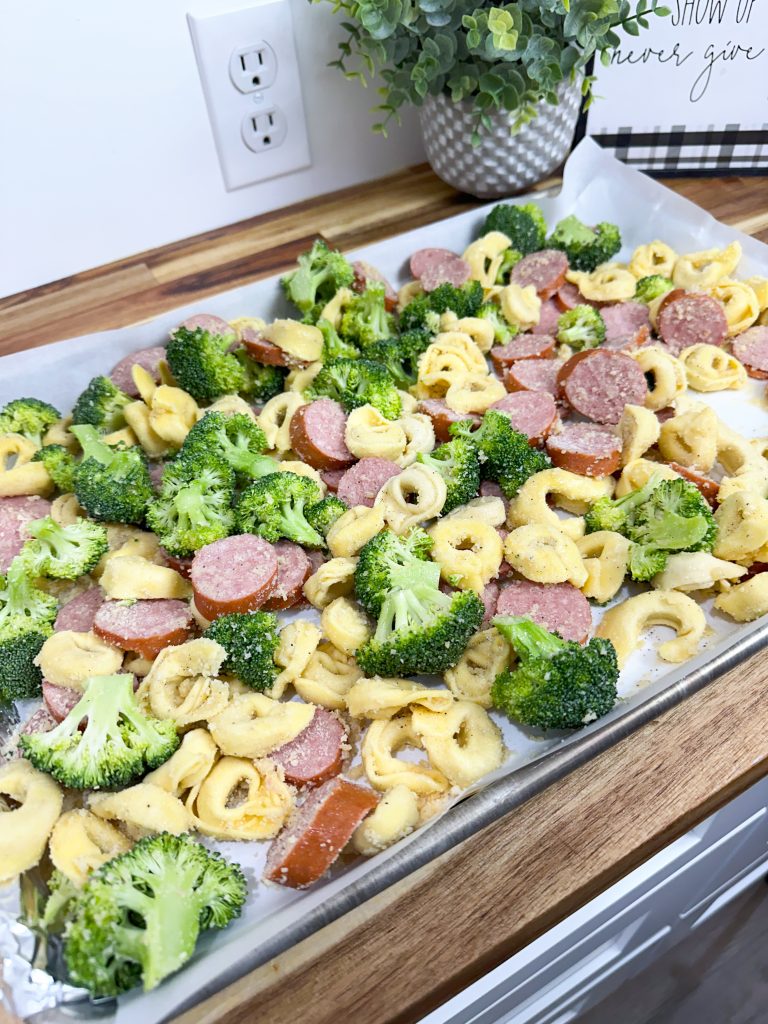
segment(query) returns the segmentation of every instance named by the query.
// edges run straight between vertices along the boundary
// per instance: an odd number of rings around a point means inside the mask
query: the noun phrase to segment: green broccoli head
[[[667,565],[669,554],[668,550],[658,549],[651,546],[632,543],[629,552],[628,569],[633,580],[645,582],[649,581],[659,573],[663,572]]]
[[[597,347],[605,340],[606,332],[606,326],[603,318],[599,310],[589,305],[578,305],[558,316],[557,327],[557,341],[568,345],[575,351]]]
[[[504,203],[494,207],[486,217],[480,233],[482,235],[492,231],[500,231],[509,238],[512,248],[521,254],[526,255],[544,248],[547,226],[543,213],[538,205],[531,203],[517,205]]]
[[[179,741],[175,725],[170,719],[164,721],[146,716],[139,708],[133,692],[133,675],[95,676],[87,680],[82,698],[58,726],[46,733],[33,733],[21,736],[19,742],[22,753],[37,768],[50,774],[66,787],[77,789],[101,789],[127,786],[168,759],[178,747]],[[79,727],[85,718],[86,723],[82,732]]]
[[[482,285],[474,280],[458,287],[445,282],[432,291],[418,296],[405,306],[400,315],[399,325],[401,332],[416,330],[427,330],[434,335],[439,329],[439,316],[451,310],[459,319],[475,316],[483,303],[484,295]]]
[[[94,426],[90,425],[72,426],[71,431],[77,438],[83,450],[83,458],[76,468],[74,479],[74,491],[80,504],[93,519],[131,524],[143,524],[146,506],[153,493],[145,454],[139,446],[128,448],[107,445],[100,438]]]
[[[91,425],[100,433],[110,433],[125,426],[124,409],[133,400],[113,383],[108,376],[95,376],[76,400],[72,413],[73,424]]]
[[[494,681],[491,692],[493,706],[510,718],[526,726],[544,729],[577,729],[607,714],[616,703],[619,671],[615,648],[608,639],[592,638],[584,647],[573,641],[566,641],[525,617],[501,616],[493,620],[498,631],[514,648],[518,659],[514,668],[502,672]]]
[[[59,525],[51,516],[28,523],[26,530],[32,539],[26,542],[19,556],[31,576],[43,576],[58,579],[74,580],[91,571],[109,547],[106,528],[88,519],[81,518],[68,525]]]
[[[30,578],[28,569],[23,558],[19,555],[14,558],[9,567],[5,577],[0,577],[0,640],[15,637],[31,631],[39,632],[45,636],[50,635],[58,609],[58,603],[55,597],[38,588]]]
[[[324,241],[317,239],[309,251],[299,256],[296,269],[283,276],[281,283],[286,296],[302,313],[307,314],[315,308],[322,309],[325,304],[333,298],[339,288],[350,286],[354,279],[354,272],[351,265],[340,252],[330,249]]]
[[[641,302],[648,303],[674,289],[674,284],[672,280],[659,274],[649,275],[638,280],[636,285],[635,300]]]
[[[473,591],[461,591],[449,596],[429,583],[417,583],[412,586],[394,588],[384,598],[374,635],[356,653],[356,661],[367,676],[380,675],[390,677],[417,674],[438,674],[456,664],[474,633],[480,628],[484,613],[483,603]]]
[[[359,351],[356,345],[349,341],[342,339],[331,322],[324,318],[317,319],[316,325],[323,336],[322,362],[326,363],[341,358],[350,358],[354,359],[359,357]]]
[[[247,488],[240,497],[235,508],[236,527],[240,532],[257,534],[272,542],[285,538],[311,548],[324,547],[324,537],[307,521],[306,510],[321,501],[322,493],[317,483],[309,478],[290,472],[278,472],[263,477]]]
[[[334,495],[330,495],[315,504],[310,506],[306,509],[306,518],[311,527],[325,538],[333,525],[348,509],[347,504]]]
[[[232,355],[240,362],[245,374],[245,378],[240,388],[240,394],[253,403],[264,404],[272,398],[283,392],[288,370],[284,367],[262,364],[253,359],[244,348],[237,348]]]
[[[132,849],[111,860],[95,871],[69,905],[70,922],[64,940],[64,957],[72,983],[85,987],[95,997],[115,996],[141,984],[146,991],[155,988],[164,978],[180,969],[192,956],[201,930],[224,927],[240,914],[247,895],[247,883],[239,867],[184,835],[161,834],[140,839]]]
[[[479,490],[481,473],[478,447],[466,436],[461,436],[439,446],[430,454],[422,453],[418,455],[418,461],[430,467],[440,474],[445,481],[447,490],[445,502],[441,511],[443,516],[477,496]]]
[[[35,662],[47,635],[36,630],[32,630],[12,635],[0,634],[0,705],[14,701],[39,697],[41,693],[42,674]]]
[[[190,555],[204,546],[229,535],[234,527],[233,503],[235,478],[231,465],[213,450],[207,455],[195,451],[176,457],[165,469],[159,494],[148,502],[145,519],[164,547],[172,555],[183,557]]]
[[[495,284],[500,286],[504,286],[510,282],[511,272],[514,267],[523,257],[523,252],[513,248],[508,248],[502,254],[502,258],[496,275]]]
[[[385,308],[386,289],[384,284],[379,282],[370,282],[361,293],[354,295],[344,307],[338,332],[345,341],[364,348],[380,340],[394,336],[394,318]]]
[[[277,465],[274,459],[262,454],[267,449],[267,442],[263,430],[246,414],[225,415],[219,412],[207,412],[190,430],[179,453],[180,458],[190,457],[203,460],[212,455],[224,460],[234,471],[239,482],[245,483],[276,471]]]
[[[433,335],[424,330],[412,330],[404,333],[398,337],[377,342],[366,349],[366,357],[384,366],[399,388],[406,390],[417,382],[419,359],[433,341]]]
[[[48,474],[57,489],[63,493],[73,492],[75,472],[77,461],[73,455],[62,445],[56,444],[42,446],[33,456],[31,462],[42,462]]]
[[[452,436],[467,438],[478,450],[482,477],[498,482],[507,498],[513,498],[526,480],[533,474],[552,467],[551,460],[544,452],[530,445],[528,437],[513,428],[509,414],[499,410],[490,409],[485,413],[480,428],[473,432],[471,421],[465,420],[452,424],[449,429]]]
[[[547,242],[548,247],[559,249],[567,254],[570,269],[579,271],[592,272],[596,267],[612,258],[620,250],[622,242],[618,226],[603,221],[591,229],[575,216],[571,215],[559,221]]]
[[[42,443],[43,436],[49,428],[62,417],[56,408],[41,400],[34,398],[20,398],[7,403],[0,412],[0,434],[14,433],[19,434],[30,440],[39,447]]]
[[[433,541],[422,528],[413,528],[404,538],[387,529],[375,535],[361,549],[355,571],[355,587],[356,597],[365,610],[375,617],[380,614],[386,595],[395,587],[407,588],[417,584],[427,584],[436,588],[439,582],[440,572],[439,566],[429,559]]]
[[[515,337],[519,330],[517,326],[509,323],[503,315],[500,309],[495,303],[490,302],[483,305],[480,309],[477,314],[479,318],[487,320],[493,325],[494,331],[494,344],[499,345],[505,345]]]
[[[277,618],[274,613],[257,611],[249,613],[234,613],[218,617],[206,630],[203,636],[220,644],[226,652],[227,656],[223,666],[224,671],[237,676],[244,684],[260,692],[270,691],[279,671],[273,659],[279,645],[279,631]]]
[[[172,335],[166,350],[166,357],[171,371],[179,386],[186,391],[198,402],[209,403],[223,395],[237,393],[247,385],[248,376],[245,367],[238,357],[228,351],[234,341],[234,333],[223,336],[212,333],[199,327],[192,330],[180,326]]]
[[[401,412],[401,399],[394,381],[383,365],[367,359],[339,359],[324,365],[314,379],[304,395],[311,399],[327,397],[339,402],[347,412],[366,404],[374,405],[387,419],[397,419]]]

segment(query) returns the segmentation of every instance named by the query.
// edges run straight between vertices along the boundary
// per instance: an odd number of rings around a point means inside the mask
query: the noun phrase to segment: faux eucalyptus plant
[[[597,54],[605,64],[620,41],[618,30],[634,35],[648,26],[648,15],[668,15],[660,0],[637,0],[634,14],[629,0],[522,0],[500,6],[478,6],[466,0],[311,0],[332,3],[335,10],[344,12],[343,28],[346,34],[340,45],[340,58],[333,62],[349,78],[365,83],[378,72],[384,83],[373,131],[386,134],[387,126],[405,103],[420,106],[426,96],[447,93],[455,101],[470,100],[477,122],[472,143],[478,142],[481,131],[490,130],[490,115],[497,110],[508,111],[513,132],[534,118],[538,101],[557,104],[557,87],[565,81],[582,81],[582,93],[590,103],[593,78],[585,72],[589,61]]]

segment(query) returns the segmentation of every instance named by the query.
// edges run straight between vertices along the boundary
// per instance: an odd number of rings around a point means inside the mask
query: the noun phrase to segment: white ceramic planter
[[[515,134],[510,133],[508,113],[498,111],[492,115],[493,128],[482,135],[478,146],[472,147],[471,138],[476,119],[469,101],[453,102],[448,95],[428,96],[420,110],[420,121],[428,160],[434,171],[442,180],[456,188],[479,198],[495,198],[512,194],[545,178],[564,161],[571,147],[581,102],[580,82],[560,85],[558,106],[543,102],[539,104],[537,116]]]

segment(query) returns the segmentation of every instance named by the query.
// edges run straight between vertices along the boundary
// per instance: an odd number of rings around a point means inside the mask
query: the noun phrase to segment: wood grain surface
[[[337,1024],[348,1019],[370,1024],[409,1024],[504,960],[768,772],[768,734],[765,710],[768,663],[754,658],[450,852],[178,1019],[178,1024]],[[138,322],[176,305],[283,270],[318,232],[341,249],[358,246],[471,208],[473,201],[442,184],[423,165],[371,184],[329,195],[0,300],[0,354],[98,330]],[[667,184],[726,222],[768,242],[768,184],[760,178],[675,179]]]

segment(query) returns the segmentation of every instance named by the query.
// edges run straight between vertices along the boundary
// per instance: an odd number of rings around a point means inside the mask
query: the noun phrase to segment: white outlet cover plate
[[[243,9],[207,17],[187,16],[189,27],[225,185],[228,191],[282,175],[310,166],[311,160],[289,0],[268,0]],[[257,44],[267,42],[276,55],[277,73],[274,82],[269,88],[244,94],[235,87],[230,76],[230,59],[234,51]],[[287,127],[285,137],[280,145],[256,154],[244,144],[241,128],[245,116],[277,106],[284,114]]]

